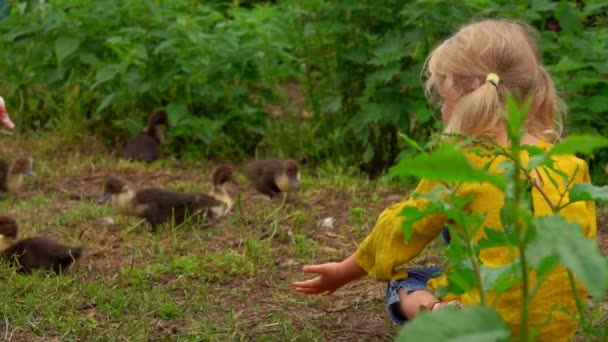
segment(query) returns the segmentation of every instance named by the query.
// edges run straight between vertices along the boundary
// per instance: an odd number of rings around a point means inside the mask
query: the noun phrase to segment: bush
[[[541,43],[546,63],[568,103],[570,132],[608,133],[608,124],[602,117],[608,110],[608,68],[604,60],[608,52],[607,6],[604,2],[507,1],[467,0],[454,7],[452,0],[412,1],[385,0],[350,2],[330,0],[218,1],[201,4],[195,1],[95,1],[55,0],[33,7],[22,1],[12,1],[11,15],[0,22],[0,66],[4,71],[0,86],[21,127],[66,129],[69,136],[82,129],[95,130],[114,142],[121,142],[141,126],[149,110],[166,107],[174,124],[167,147],[174,152],[208,158],[231,158],[248,156],[258,149],[266,155],[292,155],[317,165],[329,159],[334,163],[354,165],[373,176],[380,174],[398,158],[413,154],[397,135],[402,131],[424,145],[438,125],[433,115],[438,110],[428,104],[421,86],[420,74],[422,63],[436,43],[473,18],[500,16],[522,18],[541,30]],[[607,179],[603,169],[608,159],[608,151],[602,149],[590,158],[594,181],[604,183]],[[286,83],[300,85],[305,107],[290,108],[284,89]],[[272,107],[284,115],[269,118]]]
[[[428,142],[429,133],[436,129],[437,123],[432,114],[438,110],[428,105],[421,86],[421,71],[424,60],[436,44],[463,24],[475,18],[500,16],[522,18],[541,30],[541,44],[545,60],[568,104],[571,112],[568,124],[572,132],[608,133],[608,122],[599,117],[608,112],[608,68],[604,60],[608,52],[608,6],[598,0],[575,4],[568,2],[540,1],[464,1],[456,7],[452,1],[404,1],[381,0],[371,2],[311,1],[286,1],[288,9],[300,13],[295,36],[290,41],[301,41],[295,52],[305,62],[307,95],[316,114],[331,114],[331,118],[318,115],[320,128],[317,134],[324,136],[341,129],[341,139],[333,142],[332,150],[341,148],[341,155],[351,155],[353,162],[370,171],[381,171],[392,164],[400,150],[402,158],[413,152],[404,148],[397,136],[400,130],[421,143]],[[601,166],[593,179],[606,181],[602,166],[608,161],[608,151],[602,150],[591,164]]]
[[[5,72],[3,79],[4,92],[14,107],[19,108],[18,124],[34,128],[59,126],[94,130],[106,136],[123,138],[141,127],[142,118],[155,108],[164,107],[168,110],[173,127],[170,133],[172,148],[181,151],[202,151],[208,156],[251,152],[260,138],[267,117],[263,111],[264,104],[278,102],[275,87],[279,76],[285,78],[293,74],[286,42],[283,15],[276,7],[261,6],[251,10],[236,8],[226,14],[216,8],[224,5],[205,5],[190,1],[83,1],[55,0],[30,9],[22,2],[12,8],[12,15],[0,23],[2,54],[0,66]]]

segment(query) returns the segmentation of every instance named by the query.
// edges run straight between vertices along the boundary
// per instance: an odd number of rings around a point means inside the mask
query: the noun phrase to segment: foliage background
[[[538,28],[545,61],[569,107],[568,132],[608,134],[608,63],[608,5],[602,1],[546,1],[426,0],[410,1],[382,0],[349,2],[325,0],[234,1],[104,0],[54,0],[37,6],[27,1],[13,1],[0,25],[0,89],[17,124],[26,129],[52,129],[75,141],[81,131],[95,132],[117,147],[142,126],[150,110],[165,107],[173,124],[166,149],[185,158],[242,159],[255,155],[292,156],[309,164],[329,163],[362,171],[374,177],[384,172],[396,159],[412,153],[398,136],[400,131],[424,144],[437,128],[436,109],[425,100],[420,81],[421,65],[433,46],[470,19],[497,16],[523,19]],[[602,150],[590,158],[595,183],[606,183],[607,150]]]

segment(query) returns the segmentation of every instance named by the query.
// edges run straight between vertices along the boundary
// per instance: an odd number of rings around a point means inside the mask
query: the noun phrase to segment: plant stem
[[[462,229],[465,231],[465,240],[467,243],[467,251],[473,267],[478,284],[480,296],[480,301],[482,306],[486,306],[487,302],[487,298],[484,284],[483,280],[481,276],[481,269],[479,264],[478,259],[474,252],[472,241],[466,229]],[[481,227],[481,223],[479,226],[475,229],[479,229]]]
[[[523,299],[521,311],[520,334],[520,341],[528,341],[528,317],[529,305],[530,301],[528,287],[529,279],[528,281],[527,260],[525,250],[525,246],[522,239],[519,244],[519,250],[521,263],[522,277],[522,299]]]
[[[511,139],[512,142],[511,147],[512,159],[515,164],[515,172],[513,172],[514,191],[513,194],[513,205],[509,208],[512,212],[509,216],[514,218],[513,223],[519,234],[518,248],[520,257],[522,284],[522,299],[519,341],[528,341],[528,324],[530,299],[529,288],[529,280],[526,250],[526,240],[527,231],[522,225],[517,212],[522,199],[521,195],[523,191],[522,187],[522,183],[520,179],[520,171],[522,167],[520,156],[520,151],[519,138],[516,134],[515,139]],[[528,173],[524,172],[525,176],[529,177]],[[534,184],[537,182],[531,182]]]
[[[580,317],[580,322],[583,327],[586,327],[586,322],[584,314],[584,310],[585,306],[580,297],[580,295],[577,289],[576,283],[575,281],[574,274],[569,270],[567,270],[569,283],[575,299],[578,312],[578,313]]]

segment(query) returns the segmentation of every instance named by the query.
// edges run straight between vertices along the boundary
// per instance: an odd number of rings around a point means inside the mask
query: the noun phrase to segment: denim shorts
[[[400,313],[399,309],[399,298],[398,293],[400,289],[404,289],[408,293],[419,290],[431,291],[427,287],[427,283],[429,279],[438,277],[443,273],[443,269],[438,267],[427,267],[425,268],[416,268],[407,270],[408,274],[408,278],[402,280],[392,281],[388,283],[386,294],[387,302],[387,309],[392,320],[401,326],[407,322],[407,318]]]

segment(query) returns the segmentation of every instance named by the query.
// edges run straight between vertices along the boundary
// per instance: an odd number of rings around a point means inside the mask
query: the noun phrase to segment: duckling
[[[23,175],[30,176],[35,175],[31,168],[31,164],[32,160],[24,158],[18,158],[10,167],[7,161],[0,159],[0,191],[15,193],[19,191],[21,187],[22,183],[22,179]]]
[[[282,192],[287,193],[296,191],[299,187],[300,183],[300,175],[296,161],[292,159],[286,160],[268,159],[264,160],[254,161],[247,164],[244,169],[245,175],[251,182],[257,191],[271,198]]]
[[[214,170],[212,177],[213,187],[209,194],[170,191],[156,188],[150,188],[134,191],[123,181],[115,177],[109,177],[104,186],[104,196],[100,199],[102,203],[110,199],[110,204],[121,214],[127,216],[135,216],[143,218],[156,230],[157,226],[173,219],[176,225],[183,223],[186,219],[193,216],[205,219],[214,220],[226,214],[232,205],[232,200],[225,188],[226,183],[234,180],[231,169],[227,166],[220,166]]]
[[[4,99],[0,96],[0,123],[6,128],[10,130],[14,129],[15,125],[10,118],[8,111],[7,111]]]
[[[234,203],[226,188],[226,184],[230,182],[238,185],[238,182],[234,176],[231,168],[226,165],[218,165],[212,173],[212,188],[208,195],[212,197],[222,204],[211,208],[215,218],[218,218],[225,215],[232,207]]]
[[[122,158],[146,161],[153,161],[158,159],[160,155],[160,146],[164,141],[164,130],[169,128],[169,123],[166,111],[156,111],[151,113],[146,127],[131,139],[124,148],[122,154]]]
[[[73,247],[67,246],[49,238],[41,237],[29,238],[14,242],[18,234],[18,229],[16,221],[10,216],[2,215],[0,218],[0,255],[9,261],[10,265],[17,268],[17,271],[21,273],[30,273],[36,269],[51,270],[58,274],[67,269],[77,260],[83,255],[83,246]]]

